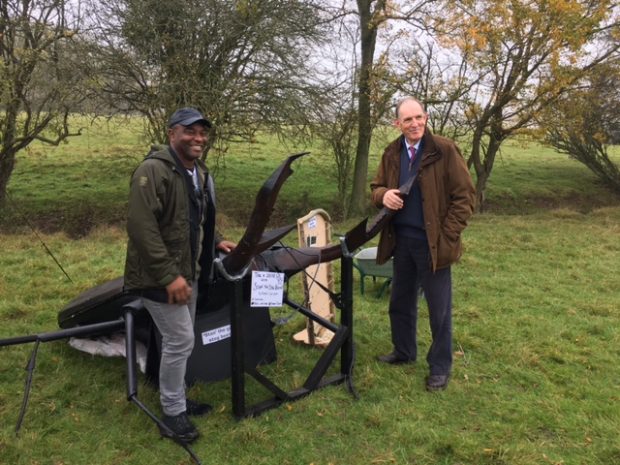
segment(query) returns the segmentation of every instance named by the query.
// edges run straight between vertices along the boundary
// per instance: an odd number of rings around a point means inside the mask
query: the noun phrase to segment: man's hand
[[[404,203],[402,198],[401,198],[399,189],[391,189],[386,191],[383,197],[382,201],[384,206],[392,210],[398,210],[402,208]]]
[[[182,276],[178,276],[177,278],[166,286],[166,290],[168,295],[168,304],[186,304],[189,300],[191,296],[192,292],[192,288]]]
[[[236,248],[236,243],[226,240],[222,240],[224,241],[219,242],[216,246],[217,249],[225,253],[229,253]]]

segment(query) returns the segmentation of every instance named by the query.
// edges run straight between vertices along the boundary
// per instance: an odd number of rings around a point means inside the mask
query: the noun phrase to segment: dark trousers
[[[416,335],[418,300],[419,289],[422,289],[428,305],[432,342],[427,355],[427,360],[431,374],[444,375],[450,373],[452,362],[452,327],[451,316],[452,296],[450,267],[433,272],[427,241],[400,236],[397,236],[393,264],[393,279],[389,310],[392,338],[395,352],[402,358],[413,360],[417,359],[417,344]]]

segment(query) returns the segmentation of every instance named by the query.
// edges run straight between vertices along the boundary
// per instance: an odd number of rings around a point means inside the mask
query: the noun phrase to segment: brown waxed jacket
[[[434,270],[447,267],[458,260],[462,253],[461,234],[473,212],[475,200],[475,189],[464,158],[455,143],[449,139],[434,135],[427,128],[423,137],[422,157],[418,173],[418,182],[421,189],[425,227]],[[379,208],[383,207],[383,196],[387,190],[399,187],[400,158],[402,139],[402,135],[386,147],[375,177],[371,183],[372,201]],[[393,225],[390,221],[382,231],[378,247],[377,263],[383,264],[392,256],[396,240]]]

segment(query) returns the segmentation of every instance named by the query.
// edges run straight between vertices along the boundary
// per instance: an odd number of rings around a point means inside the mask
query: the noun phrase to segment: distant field
[[[148,151],[149,145],[142,138],[142,119],[98,121],[84,127],[83,134],[57,147],[34,144],[18,156],[16,168],[9,184],[10,202],[1,212],[0,227],[9,233],[25,225],[24,215],[41,230],[52,232],[63,230],[74,236],[84,235],[95,225],[122,224],[125,217],[129,176]],[[288,224],[314,208],[324,208],[337,222],[342,220],[342,206],[337,198],[334,163],[329,154],[313,146],[286,144],[264,133],[251,143],[235,143],[223,154],[215,149],[210,152],[207,162],[216,179],[219,209],[224,225],[243,226],[249,216],[257,190],[265,179],[289,154],[301,151],[311,151],[310,155],[298,160],[293,166],[294,173],[284,186],[275,209],[272,221],[274,225]],[[586,211],[596,207],[617,204],[618,198],[599,185],[594,175],[579,163],[536,144],[508,142],[496,163],[488,188],[488,211],[500,213],[529,213],[561,207]],[[369,178],[374,175],[382,149],[395,134],[390,131],[379,131],[375,137],[369,165]],[[369,205],[369,214],[373,214],[373,208]]]
[[[360,398],[356,401],[343,386],[330,387],[259,416],[239,422],[232,417],[229,382],[193,385],[191,397],[214,404],[215,412],[196,421],[202,436],[193,447],[204,465],[620,465],[620,199],[604,189],[584,166],[539,146],[510,143],[496,164],[489,187],[489,211],[474,217],[464,235],[466,251],[461,263],[453,267],[455,364],[448,391],[431,395],[423,390],[429,337],[426,308],[422,304],[419,323],[420,358],[415,365],[390,367],[377,363],[374,356],[391,350],[386,296],[376,297],[380,284],[366,280],[366,295],[360,296],[359,277],[355,272],[354,311],[356,362],[353,381]],[[105,125],[85,131],[85,136],[55,149],[36,145],[20,156],[9,189],[13,200],[2,213],[0,236],[0,338],[55,330],[58,311],[80,292],[122,274],[126,240],[123,223],[129,174],[148,149],[138,136],[139,120],[119,126]],[[15,465],[190,465],[188,454],[171,442],[159,439],[156,428],[144,414],[126,400],[124,360],[84,355],[60,341],[40,346],[29,405],[20,436],[14,435],[31,345],[0,348],[0,464]],[[256,143],[235,144],[216,165],[216,152],[208,161],[216,175],[223,233],[236,240],[241,234],[259,185],[287,154],[312,147],[285,146],[264,135]],[[341,234],[361,219],[339,220],[330,158],[316,149],[311,156],[297,162],[277,204],[273,225],[289,222],[315,208],[325,208],[336,220],[332,229]],[[297,314],[287,324],[273,327],[279,360],[263,370],[287,387],[300,386],[321,351],[291,343],[291,336],[306,324]],[[140,378],[139,398],[158,414],[158,393]],[[263,400],[268,394],[250,380],[246,390],[251,401]],[[69,282],[41,245],[41,238],[74,281]],[[385,139],[377,140],[370,166],[373,173]],[[17,210],[39,228],[39,237],[30,231]],[[272,316],[290,316],[290,309],[273,308]],[[302,285],[294,279],[290,291],[299,296]],[[295,233],[286,242],[295,244]]]

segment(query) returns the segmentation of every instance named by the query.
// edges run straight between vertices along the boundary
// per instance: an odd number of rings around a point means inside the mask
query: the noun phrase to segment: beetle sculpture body
[[[215,312],[231,313],[231,320],[238,320],[251,313],[256,317],[269,319],[268,310],[247,312],[239,311],[240,306],[249,309],[248,270],[273,271],[283,273],[287,279],[311,265],[337,260],[363,245],[380,231],[395,212],[383,207],[370,224],[366,218],[342,237],[340,244],[321,247],[293,248],[275,245],[296,226],[292,225],[265,232],[281,187],[292,172],[291,163],[308,153],[304,152],[289,156],[264,183],[257,194],[254,207],[244,233],[236,248],[230,254],[215,260],[215,272],[213,281],[202,279],[199,288],[197,315]],[[161,427],[163,423],[137,399],[137,377],[135,371],[135,349],[136,339],[149,324],[149,315],[141,306],[140,299],[124,290],[123,278],[119,277],[84,292],[71,301],[58,314],[59,331],[9,338],[0,340],[0,347],[4,346],[34,342],[35,346],[29,362],[24,398],[16,429],[19,430],[25,411],[39,343],[73,337],[91,337],[124,330],[126,335],[126,352],[128,369],[127,398],[133,402]],[[351,343],[351,331],[345,326],[330,325],[337,336],[327,348],[303,387],[294,394],[284,392],[259,375],[259,380],[276,393],[276,400],[273,405],[304,395],[319,386],[323,375],[339,350],[347,340]],[[288,304],[321,324],[331,325],[307,309],[288,300]],[[258,375],[252,367],[265,360],[250,360],[238,361],[243,367],[247,364],[253,375]],[[400,188],[403,197],[408,194],[414,182],[414,178]],[[185,448],[196,463],[200,462],[188,445],[179,440],[178,444]],[[231,295],[236,302],[230,303]]]

